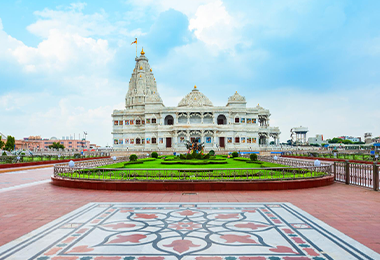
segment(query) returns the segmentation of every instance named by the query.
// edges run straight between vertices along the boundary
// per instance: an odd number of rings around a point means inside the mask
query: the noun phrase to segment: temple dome
[[[228,100],[230,102],[246,102],[246,100],[244,96],[242,96],[236,91],[234,95],[229,97]]]
[[[213,106],[212,102],[201,92],[194,86],[194,89],[188,94],[179,102],[178,107],[194,107]]]

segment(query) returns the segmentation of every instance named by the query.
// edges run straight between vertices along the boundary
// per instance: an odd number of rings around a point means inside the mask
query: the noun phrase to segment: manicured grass
[[[149,181],[200,181],[253,180],[288,179],[318,177],[326,174],[319,172],[313,172],[307,169],[293,168],[289,166],[259,161],[256,163],[248,163],[246,158],[227,159],[221,156],[219,159],[228,163],[220,164],[193,165],[175,164],[161,164],[165,159],[156,159],[148,158],[139,160],[143,164],[126,164],[122,162],[90,169],[86,169],[78,170],[72,173],[64,173],[58,175],[64,177],[104,180]],[[177,159],[172,158],[168,158],[169,162],[177,161]],[[200,160],[189,160],[195,162]],[[235,168],[241,168],[238,170]]]
[[[231,159],[226,159],[227,164],[204,164],[200,165],[182,164],[161,164],[161,162],[165,160],[161,159],[157,159],[152,161],[146,161],[142,164],[134,164],[128,165],[124,167],[124,162],[108,165],[97,167],[99,168],[134,168],[151,169],[164,168],[171,169],[186,168],[190,169],[203,168],[201,169],[208,168],[253,168],[274,167],[288,167],[288,166],[277,164],[266,162],[261,162],[261,164],[250,163],[246,163],[246,161],[242,161]],[[189,160],[192,161],[198,161],[196,160]]]

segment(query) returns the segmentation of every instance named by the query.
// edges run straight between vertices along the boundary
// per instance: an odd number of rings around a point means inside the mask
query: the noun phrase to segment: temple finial
[[[145,53],[143,49],[143,46],[142,48],[141,55],[144,55]]]

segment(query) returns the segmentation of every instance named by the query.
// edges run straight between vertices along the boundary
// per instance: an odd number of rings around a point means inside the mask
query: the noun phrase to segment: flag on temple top
[[[134,39],[136,40],[132,42],[131,45],[133,44],[137,44],[137,38]]]

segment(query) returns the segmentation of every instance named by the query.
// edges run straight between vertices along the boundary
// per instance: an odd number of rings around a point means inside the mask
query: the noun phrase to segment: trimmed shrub
[[[203,159],[210,159],[211,155],[210,157],[210,153],[209,153],[205,155],[204,155]]]
[[[131,154],[129,158],[130,161],[137,161],[138,158],[136,154]]]
[[[238,157],[238,154],[235,150],[233,153],[232,151],[231,157],[236,158],[234,157]]]
[[[182,154],[180,154],[180,158],[181,160],[185,160],[186,159],[186,155]]]
[[[214,150],[210,150],[208,154],[211,156],[214,156],[215,155],[215,151]]]
[[[264,163],[260,161],[256,161],[248,160],[250,161],[246,161],[246,163],[249,163],[262,165]]]
[[[188,153],[186,156],[186,159],[193,159],[192,154]]]
[[[250,159],[242,157],[234,157],[233,160],[240,161],[250,161]]]
[[[257,161],[257,157],[258,159],[257,154],[253,153],[251,154],[250,155],[250,160],[253,161]]]
[[[203,157],[201,153],[197,153],[195,156],[195,158],[201,160]]]
[[[4,151],[3,150],[2,156],[7,156],[7,153]]]
[[[144,161],[142,162],[149,161],[154,161],[157,159],[155,158],[144,158],[142,159],[138,159],[138,161]]]
[[[74,158],[80,158],[81,156],[81,154],[76,153],[75,155],[74,153]]]
[[[160,163],[163,164],[169,164],[171,165],[176,164],[193,165],[198,165],[215,164],[226,164],[227,162],[226,160],[222,161],[218,160],[216,161],[212,160],[206,161],[208,160],[188,160],[186,161],[164,161]]]
[[[152,152],[151,155],[152,158],[158,158],[158,153],[156,152]]]
[[[145,162],[141,161],[128,161],[130,162],[125,162],[124,165],[124,167],[128,165],[137,164],[142,164]]]

